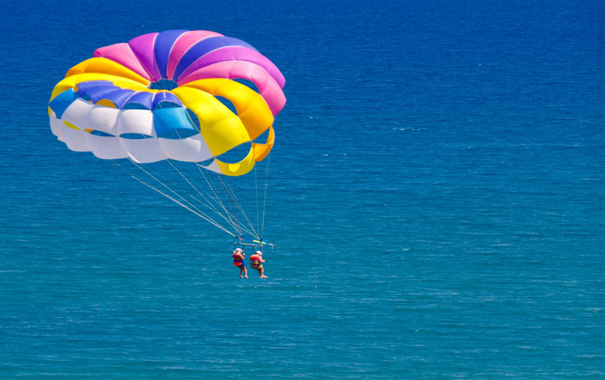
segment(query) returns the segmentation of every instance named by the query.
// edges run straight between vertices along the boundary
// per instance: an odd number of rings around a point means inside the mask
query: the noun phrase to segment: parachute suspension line
[[[237,230],[237,226],[229,212],[225,208],[219,198],[217,199],[211,196],[210,193],[206,193],[207,197],[202,194],[200,194],[205,201],[211,206],[212,210],[223,218],[227,223],[229,223],[234,230]],[[225,216],[219,209],[219,207],[222,208],[225,213]],[[215,190],[211,185],[211,189],[215,192]],[[198,198],[192,197],[196,200]],[[199,168],[198,166],[198,170],[200,170]],[[206,181],[208,184],[207,180]]]
[[[235,235],[217,223],[210,219],[206,217],[202,214],[195,211],[184,204],[180,202],[176,199],[152,186],[146,183],[140,179],[132,175],[131,177],[157,192],[162,195],[188,210],[222,230],[235,238]]]
[[[224,190],[225,197],[229,206],[229,208],[235,219],[238,229],[238,231],[239,237],[243,237],[242,233],[241,232],[241,226],[238,219],[236,214],[233,211],[233,207],[231,206],[231,202],[227,191],[223,181],[218,173],[216,173],[218,178],[222,185]]]
[[[220,196],[217,192],[216,188],[213,183],[209,182],[208,179],[204,173],[205,169],[203,170],[202,171],[201,165],[196,162],[197,169],[200,173],[210,188],[214,194],[213,200],[218,203],[225,212],[227,216],[231,222],[230,223],[234,225],[233,221],[231,218],[231,214],[227,210]]]
[[[232,224],[232,221],[226,219],[216,208],[198,189],[178,168],[173,162],[173,161],[168,158],[166,160],[184,180],[208,203],[204,204],[203,202],[191,195],[190,196],[197,201],[202,204],[209,208],[220,216],[224,219],[229,223]],[[177,128],[175,131],[178,137],[182,138]],[[161,101],[159,104],[162,109],[163,107]]]
[[[239,223],[238,212],[237,204],[235,200],[235,199],[233,199],[235,208],[235,217],[238,221]],[[230,191],[229,193],[229,189],[225,184],[225,188],[228,194],[231,195]],[[242,225],[244,224],[240,222],[241,226]],[[222,181],[225,182],[227,181]],[[241,228],[240,229],[241,231]]]
[[[260,227],[259,216],[258,198],[258,194],[257,175],[257,165],[254,165],[255,185],[255,199],[256,211],[257,227],[258,231],[261,231]]]
[[[232,228],[238,232],[238,228],[237,223],[234,225],[233,220],[229,215],[228,211],[227,214],[229,216],[229,220],[222,215],[211,202],[208,201],[191,182],[186,177],[171,161],[172,160],[166,159],[170,164],[198,193],[209,204],[207,205],[205,204],[198,199],[192,196],[192,198],[203,204],[212,210],[219,215],[230,224]],[[179,138],[181,137],[177,129],[176,132]],[[239,234],[241,237],[241,227],[239,230]],[[237,222],[237,216],[235,221]],[[197,167],[197,162],[196,165]],[[199,171],[199,166],[198,169]]]
[[[217,191],[214,185],[209,182],[205,174],[203,173],[207,170],[203,170],[200,168],[202,168],[200,164],[199,163],[195,163],[198,170],[204,179],[206,183],[212,191],[214,195],[208,194],[209,197],[220,206],[226,212],[227,212],[222,201],[220,197],[217,193]]]
[[[229,212],[226,208],[220,196],[217,191],[216,187],[215,187],[209,173],[209,177],[207,178],[205,174],[205,170],[206,169],[202,170],[203,167],[197,163],[196,164],[198,170],[202,175],[204,179],[212,191],[213,191],[214,195],[213,199],[218,203],[225,212],[230,221],[231,226],[236,230],[237,233],[237,229],[235,223],[232,218],[231,214]],[[210,178],[210,181],[207,179]]]
[[[204,178],[209,187],[210,187],[215,195],[215,202],[217,199],[221,207],[225,212],[231,223],[230,223],[239,237],[242,237],[242,230],[248,234],[252,236],[256,236],[256,232],[251,231],[247,228],[240,224],[237,218],[237,210],[234,212],[230,202],[229,201],[228,192],[224,191],[226,200],[229,204],[229,208],[231,212],[227,210],[215,185],[210,173],[207,178],[202,169],[198,163],[197,165],[198,169]],[[216,176],[220,179],[218,172]]]
[[[243,224],[239,221],[238,212],[238,208],[236,207],[237,205],[234,199],[233,200],[234,208],[235,212],[234,213],[236,221],[241,225]],[[222,182],[226,192],[230,197],[231,195],[231,193],[230,193],[228,188],[224,180],[223,182],[221,177],[221,182]],[[241,232],[241,227],[240,230]]]
[[[214,206],[198,189],[182,172],[173,162],[174,161],[168,158],[166,160],[184,180],[208,203],[206,205],[198,199],[192,196],[191,197],[202,204],[209,208],[220,216],[226,220],[226,219]],[[175,129],[177,136],[181,139],[180,133],[179,133],[178,129]],[[159,104],[162,109],[163,107],[161,101]],[[232,222],[227,221],[230,223]]]
[[[267,157],[267,162],[265,172],[265,185],[263,203],[262,223],[260,239],[261,241],[264,235],[264,230],[265,216],[266,204],[268,185],[269,170],[271,153],[269,153]]]
[[[241,203],[237,197],[234,190],[233,189],[232,180],[230,176],[229,178],[229,183],[227,188],[230,192],[234,200],[235,204],[238,208],[247,222],[250,227],[254,232],[253,237],[254,235],[257,239],[260,238],[253,225],[249,219],[244,209],[241,205]]]
[[[190,208],[194,208],[198,214],[204,215],[210,223],[220,225],[224,229],[226,228],[222,225],[188,201],[180,194],[158,178],[159,176],[165,181],[169,181],[158,173],[149,173],[153,171],[148,167],[145,169],[136,163],[132,162],[135,166],[159,183],[190,206]],[[222,213],[218,212],[217,214],[230,225],[237,234],[241,236],[241,230],[238,225],[233,219],[232,215],[226,209],[227,218]],[[184,178],[187,183],[197,191],[204,199],[204,195],[200,193],[196,187],[178,167],[171,161],[167,158],[168,163],[172,166],[176,172]],[[208,208],[213,209],[209,206],[213,206],[211,202],[207,201],[209,203],[206,204],[195,196],[190,195],[191,198]],[[253,235],[255,235],[247,229],[245,229],[246,233]],[[180,192],[186,192],[185,190],[179,189]],[[230,235],[234,236],[236,235],[232,234]]]
[[[217,227],[235,238],[235,235],[206,215],[177,193],[175,192],[152,175],[143,169],[137,164],[133,161],[130,161],[136,166],[176,195],[184,201],[182,202],[167,194],[137,177],[124,168],[117,162],[112,160],[111,162],[118,166],[118,167],[128,175],[144,185],[155,191],[196,215]],[[189,206],[185,205],[183,202],[189,203]]]
[[[140,165],[135,162],[131,160],[132,163],[138,168],[150,177],[163,186],[175,195],[180,198],[183,202],[187,203],[190,207],[195,208],[198,212],[203,214],[204,213],[188,201],[181,195],[171,188],[166,184],[159,179],[147,170],[146,170],[140,166]]]
[[[203,215],[210,222],[214,224],[221,225],[196,207],[190,202],[188,201],[181,195],[168,186],[146,170],[141,167],[140,165],[133,161],[132,161],[135,166],[148,175],[175,195],[180,198],[183,202],[187,203],[190,207],[195,209],[198,213]],[[139,181],[144,183],[145,182],[137,178]],[[225,227],[220,226],[223,228]]]
[[[233,222],[229,219],[228,219],[217,209],[213,203],[209,201],[187,177],[178,168],[170,159],[165,160],[172,166],[175,170],[200,196],[204,199],[206,203],[203,202],[197,198],[192,195],[190,196],[194,199],[211,210],[213,211],[233,227]]]
[[[228,211],[223,202],[220,193],[217,189],[217,186],[215,186],[210,173],[206,179],[206,177],[203,170],[201,170],[198,164],[198,168],[211,188],[215,194],[221,205],[221,206],[225,211],[232,222],[234,230],[238,235],[238,237],[242,237],[240,226],[236,216],[233,212],[233,208],[231,207],[231,203],[229,202],[229,198],[226,194],[226,191],[222,191],[225,195],[226,200],[231,211]],[[217,172],[217,176],[220,180],[219,174]],[[245,231],[249,233],[249,231]]]
[[[247,215],[235,193],[233,189],[231,178],[229,182],[224,181],[219,177],[229,195],[230,195],[236,207],[236,217],[237,215],[238,208],[244,218],[247,222],[253,232],[251,234],[249,230],[247,232],[258,239],[259,236],[255,229],[253,225],[250,221]]]

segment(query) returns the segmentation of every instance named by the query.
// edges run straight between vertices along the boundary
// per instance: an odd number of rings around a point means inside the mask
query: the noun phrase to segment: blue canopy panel
[[[95,80],[91,81],[88,81],[82,82],[78,84],[77,85],[79,95],[81,96],[98,87],[114,87],[118,88],[110,81],[104,80]]]
[[[85,129],[85,131],[91,134],[91,135],[103,137],[115,137],[114,135],[109,133],[97,130],[91,129]]]
[[[159,138],[174,139],[183,139],[198,134],[199,130],[195,126],[190,119],[187,113],[186,108],[182,107],[174,107],[172,108],[159,108],[153,111],[153,121],[156,134]]]
[[[106,99],[112,101],[115,105],[114,99],[124,94],[122,90],[118,88],[111,86],[104,86],[102,87],[97,87],[90,90],[87,94],[92,102],[96,104],[101,100]],[[125,96],[127,97],[135,91],[131,91]]]
[[[55,112],[57,118],[60,119],[62,115],[65,111],[75,100],[79,98],[79,95],[72,90],[74,89],[68,89],[58,95],[50,101],[49,106],[52,111]]]
[[[183,107],[182,102],[178,98],[178,97],[171,92],[167,91],[160,91],[155,93],[153,99],[153,109],[159,106],[161,108],[166,104],[161,104],[167,102],[173,104],[170,106],[176,106]]]
[[[134,90],[124,89],[114,85],[111,81],[89,81],[78,84],[78,92],[80,96],[84,98],[87,96],[95,103],[104,99],[111,101],[118,108],[122,108],[127,99],[136,92]]]
[[[153,108],[153,100],[154,94],[149,92],[143,91],[135,92],[124,102],[123,108],[141,108],[152,110]],[[140,106],[141,107],[136,107],[136,105]]]
[[[167,78],[167,66],[170,52],[176,40],[184,33],[188,30],[167,30],[169,31],[160,32],[156,37],[154,43],[154,51],[155,59],[159,74],[163,79]]]
[[[117,108],[121,109],[129,98],[136,92],[134,90],[124,89],[120,89],[119,93],[118,91],[112,93],[108,95],[107,99],[111,101],[115,104]]]
[[[151,82],[149,86],[150,89],[165,90],[171,90],[178,87],[178,83],[172,80],[162,79],[158,80],[160,81],[155,82]]]

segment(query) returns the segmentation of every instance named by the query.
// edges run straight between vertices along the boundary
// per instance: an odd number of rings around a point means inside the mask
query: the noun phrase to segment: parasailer
[[[260,278],[268,278],[268,277],[264,275],[264,269],[263,264],[265,261],[262,256],[262,251],[256,251],[256,253],[250,256],[250,266],[258,271],[260,275]]]
[[[169,30],[164,32],[144,34],[129,41],[96,49],[92,57],[72,67],[52,91],[48,111],[52,133],[72,151],[89,152],[101,159],[108,160],[141,183],[241,241],[247,236],[254,241],[263,241],[270,155],[275,139],[273,120],[287,102],[282,90],[286,79],[273,63],[245,41],[208,31]],[[254,186],[247,187],[244,193],[237,193],[239,178],[254,178]],[[266,165],[260,172],[260,194],[265,197],[259,199],[257,168],[261,164]],[[249,216],[251,209],[245,207],[244,202],[252,203],[257,217]],[[254,172],[254,177],[245,175]]]
[[[244,262],[245,258],[245,254],[241,248],[236,248],[234,251],[232,256],[234,260],[234,265],[240,269],[240,278],[243,278],[241,274],[244,274],[245,278],[248,278],[247,273],[247,269]]]

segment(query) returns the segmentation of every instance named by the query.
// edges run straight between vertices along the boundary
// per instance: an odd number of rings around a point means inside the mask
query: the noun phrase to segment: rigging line
[[[242,230],[251,236],[257,236],[257,234],[253,227],[252,226],[252,231],[246,227],[240,224],[241,225],[234,224],[232,221],[230,213],[222,206],[222,202],[221,201],[221,205],[223,209],[226,213],[229,218],[229,220],[227,220],[219,211],[219,215],[229,223],[234,228],[237,233],[239,227],[241,233],[241,229]],[[196,162],[196,165],[201,173],[204,177],[207,183],[215,193],[216,195],[216,192],[213,185],[212,184],[211,186],[203,172],[200,168]],[[201,203],[205,205],[205,204],[198,199],[192,196],[192,198]],[[199,194],[202,195],[203,198],[203,194]],[[210,196],[210,194],[207,195]]]
[[[182,172],[182,170],[179,170],[177,166],[173,163],[173,160],[167,159],[169,163],[189,184],[192,187],[208,202],[208,204],[214,207],[214,204],[213,204],[206,199],[206,198],[198,189]],[[207,194],[209,198],[215,202],[217,201],[209,194]],[[179,134],[178,130],[174,130],[179,138],[181,138],[180,134]],[[197,166],[198,166],[200,165],[196,162],[193,163]],[[219,211],[213,210],[219,214],[221,214]],[[198,200],[198,202],[202,203],[202,202]],[[202,173],[203,176],[203,172],[199,171]],[[207,179],[206,182],[208,183]],[[198,168],[200,171],[199,167]]]
[[[242,226],[243,231],[250,235],[251,236],[256,236],[256,234],[251,231],[246,227]],[[230,223],[228,219],[223,216],[224,215],[219,214],[229,225],[237,231],[236,227],[234,224]],[[197,201],[205,206],[208,206],[200,200],[195,197],[196,196],[190,195],[190,197]]]
[[[256,236],[258,240],[258,238],[260,238],[253,225],[249,219],[245,211],[241,205],[241,203],[237,197],[233,188],[232,182],[230,177],[230,182],[227,187],[231,194],[237,207],[238,207],[240,211],[250,226],[253,231],[255,232],[254,236]]]
[[[242,230],[251,236],[258,238],[258,234],[252,225],[250,225],[252,231],[239,222],[237,218],[237,209],[233,213],[233,209],[227,195],[225,197],[229,203],[229,205],[231,212],[227,211],[223,203],[221,198],[218,194],[210,173],[207,178],[201,165],[197,164],[198,169],[204,178],[206,182],[213,191],[218,199],[221,206],[227,215],[231,220],[232,216],[236,221],[236,226],[235,231],[241,234]],[[217,172],[217,176],[223,185],[224,193],[227,194],[227,190],[228,186],[224,185],[224,183],[221,179],[221,177]],[[244,210],[239,206],[240,210]],[[208,180],[209,177],[210,183]]]
[[[239,208],[235,207],[235,212],[236,220],[239,220],[238,215],[238,209]],[[234,205],[237,206],[237,204],[234,199]],[[231,180],[230,176],[229,179],[230,180]],[[242,225],[244,224],[242,223],[241,223]],[[228,191],[228,188],[227,189]]]
[[[259,232],[260,230],[259,216],[258,203],[258,194],[257,175],[257,166],[256,163],[254,167],[255,183],[255,198],[256,210],[257,228]]]
[[[235,228],[236,227],[231,220],[226,217],[217,210],[210,203],[210,205],[195,197],[194,195],[190,195],[191,198],[208,208],[212,210],[233,228]],[[201,193],[200,195],[204,198],[205,198]],[[205,199],[207,203],[209,201]]]
[[[228,200],[230,209],[231,209],[239,229],[239,232],[240,236],[243,236],[241,232],[242,231],[241,226],[237,213],[237,209],[231,204],[231,200],[229,197],[229,193],[227,190],[226,186],[220,177],[217,172],[217,177],[218,177],[224,189],[225,196]],[[235,208],[235,212],[233,211]]]
[[[215,194],[221,206],[226,213],[229,218],[234,226],[234,231],[238,232],[237,220],[233,214],[232,209],[229,202],[229,207],[232,212],[228,211],[222,200],[222,198],[217,186],[215,186],[212,177],[211,173],[208,173],[208,178],[200,168],[198,164],[198,168],[204,177],[204,178],[211,188]],[[226,200],[229,201],[229,200],[226,196]],[[217,172],[217,178],[219,175]]]
[[[236,202],[236,204],[240,210],[242,214],[248,223],[248,224],[254,232],[253,236],[257,237],[258,240],[259,236],[254,227],[252,222],[249,219],[244,209],[236,195],[234,189],[233,191],[233,186],[232,181],[230,176],[230,190]]]
[[[232,186],[231,177],[229,183],[225,182],[227,181],[222,181],[222,178],[219,177],[225,188],[231,196],[236,207],[236,216],[237,214],[237,209],[239,209],[243,216],[246,220],[254,233],[250,234],[258,239],[258,234],[247,216],[244,209],[243,208],[240,204],[233,190]],[[243,227],[243,223],[239,224]]]
[[[264,235],[264,231],[265,215],[266,204],[268,185],[268,181],[269,169],[270,163],[271,153],[269,153],[267,159],[266,169],[265,174],[265,188],[263,206],[262,226],[261,233],[261,239]]]
[[[225,190],[225,193],[230,196],[233,201],[234,208],[235,210],[234,214],[239,223],[238,213],[238,209],[243,215],[243,211],[241,208],[238,204],[233,194],[232,188],[231,188],[229,183],[227,181],[223,181],[219,176],[219,178]],[[243,223],[240,222],[240,226],[243,226]],[[251,230],[254,230],[253,226]]]
[[[131,160],[132,163],[139,169],[167,189],[182,200],[184,202],[188,203],[190,207],[195,208],[198,212],[203,214],[203,212],[189,202],[180,194],[172,188],[157,178],[155,177],[161,177],[165,182],[170,180],[158,173],[149,173],[153,171],[148,167],[147,170],[143,168],[135,162]],[[128,172],[129,175],[138,178],[132,174],[133,173]],[[182,189],[178,189],[179,191],[183,191]],[[117,163],[116,163],[117,165],[122,166]],[[211,218],[206,215],[206,217]]]
[[[221,191],[219,191],[217,186],[215,186],[212,177],[211,173],[208,173],[208,177],[206,177],[203,170],[201,170],[198,164],[198,170],[203,174],[204,178],[211,188],[215,194],[221,206],[226,213],[232,222],[236,218],[233,214],[232,209],[229,202],[229,207],[232,211],[228,211],[222,200]],[[234,229],[238,234],[237,221],[233,222],[236,227]],[[226,196],[226,201],[230,201],[229,200]],[[217,178],[219,175],[217,172]]]
[[[180,171],[177,164],[176,166],[174,162],[167,157],[167,161],[175,170],[190,186],[194,188],[198,194],[204,198],[208,203],[207,207],[212,206],[213,210],[224,218],[219,211],[217,211],[213,203],[207,200],[207,199],[189,179],[182,173],[186,170],[181,169]],[[182,139],[178,130],[179,129],[174,130],[179,138]],[[203,204],[198,198],[192,197],[199,202]],[[209,198],[217,202],[208,194],[207,194]],[[197,162],[193,163],[197,166]]]
[[[234,213],[233,212],[233,207],[231,206],[231,202],[228,196],[227,195],[227,191],[225,187],[224,183],[220,177],[220,176],[217,172],[217,177],[223,186],[223,187],[225,190],[225,197],[227,200],[230,209],[235,218],[237,224],[239,229],[239,224],[240,224],[236,214]],[[241,231],[241,227],[239,230],[239,235],[242,236]]]
[[[140,182],[146,186],[154,190],[160,194],[171,200],[205,220],[232,236],[235,237],[235,235],[229,231],[219,224],[199,213],[190,208],[169,195],[146,183],[140,179],[132,175],[131,177]]]
[[[187,203],[199,213],[205,216],[206,220],[210,221],[214,224],[220,224],[211,217],[203,212],[192,204],[192,203],[187,201],[183,196],[165,184],[160,181],[152,175],[139,166],[137,164],[137,167],[147,174],[152,178],[165,187],[181,199],[182,201]],[[205,206],[208,207],[206,204],[192,195],[190,195],[193,199]],[[224,216],[219,213],[219,215],[229,223],[229,222]],[[179,171],[175,167],[175,171]],[[183,191],[182,189],[179,190]],[[203,194],[202,195],[203,198]]]
[[[166,161],[167,161],[184,180],[192,187],[193,187],[195,191],[207,201],[207,199],[201,193],[195,185],[191,183],[191,182],[173,162],[168,157]],[[179,138],[180,139],[182,139],[178,130],[179,129],[174,130]],[[208,205],[215,206],[210,202],[208,201]],[[218,213],[220,215],[221,213],[215,210],[212,210]],[[203,203],[200,201],[194,197],[198,202]],[[196,164],[197,167],[197,161],[195,164]],[[208,196],[210,196],[209,193]]]
[[[177,166],[172,163],[170,159],[167,159],[168,163],[174,168],[176,172],[180,174],[183,179],[188,182],[190,186],[208,203],[205,203],[193,196],[190,196],[194,199],[200,203],[207,207],[213,211],[226,221],[226,222],[231,223],[226,217],[219,212],[213,204],[209,201],[207,199],[191,181],[183,174],[181,170],[179,170]]]
[[[191,208],[193,208],[199,213],[203,215],[214,223],[219,224],[215,221],[209,216],[205,214],[200,210],[188,201],[182,196],[172,189],[167,185],[155,177],[135,162],[131,161],[137,167],[159,183],[178,197],[184,202],[188,204]]]
[[[196,162],[195,164],[198,170],[203,177],[207,184],[209,188],[213,191],[214,195],[208,194],[208,197],[212,200],[218,205],[220,205],[224,210],[224,207],[222,207],[222,203],[216,192],[216,189],[209,182],[204,173],[207,169],[202,170],[203,166]]]
[[[215,212],[217,214],[237,232],[237,227],[225,209],[229,220],[219,211],[214,206],[197,188],[184,173],[184,169],[179,169],[175,163],[169,159],[167,159],[168,162],[179,175],[194,188],[207,203],[206,203],[192,195],[189,196],[201,204]],[[142,171],[154,179],[191,206],[196,208],[200,213],[203,212],[186,200],[179,192],[186,194],[188,192],[181,188],[176,191],[154,177],[160,177],[166,182],[174,182],[175,178],[168,179],[161,174],[162,173],[155,172],[148,166],[145,171],[141,166],[136,166]],[[245,231],[251,235],[255,235],[246,228]],[[208,215],[205,215],[209,218],[213,218]],[[176,184],[181,185],[177,181]]]
[[[204,179],[213,192],[215,196],[211,197],[209,193],[208,195],[218,204],[219,204],[231,221],[231,216],[229,212],[224,205],[224,204],[213,183],[209,182],[204,172],[206,169],[204,167],[197,163],[195,163],[198,169],[198,170],[202,175]],[[204,170],[201,169],[204,168]]]
[[[185,194],[189,192],[183,188],[181,183],[177,178],[173,178],[174,176],[167,177],[165,174],[172,173],[164,169],[164,173],[161,171],[153,170],[153,166],[147,164],[144,171],[141,167],[137,167],[144,172],[152,178],[161,183],[166,187],[165,183],[170,183],[172,187],[167,187],[175,194],[180,195],[180,193]],[[158,178],[163,181],[158,181],[157,177]],[[184,200],[183,196],[179,197]],[[196,199],[198,202],[202,203],[202,202]],[[164,160],[168,162],[168,159]],[[132,165],[135,165],[134,161]],[[178,170],[174,170],[178,173]]]
[[[198,210],[193,206],[198,212],[195,211],[191,208],[169,195],[161,191],[137,177],[124,168],[117,161],[110,161],[116,165],[129,176],[133,178],[139,182],[150,188],[169,199],[181,206],[190,211],[196,215],[212,224],[218,228],[226,232],[232,236],[236,236],[219,224]],[[168,189],[172,191],[169,187]],[[180,195],[174,193],[178,196]],[[161,184],[165,186],[167,185]],[[185,202],[190,203],[186,201],[186,199]]]
[[[235,216],[236,220],[238,220],[239,222],[238,211],[237,207],[234,207],[235,211]],[[229,190],[226,184],[225,183],[226,181],[223,182],[223,183],[227,192],[230,193],[228,190]],[[234,199],[234,206],[238,206],[237,205],[235,201]]]

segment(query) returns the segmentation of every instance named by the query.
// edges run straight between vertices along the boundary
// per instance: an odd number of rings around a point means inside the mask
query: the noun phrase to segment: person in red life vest
[[[256,253],[251,256],[250,257],[250,264],[252,268],[258,270],[259,274],[260,274],[260,278],[266,278],[268,277],[264,275],[264,269],[262,263],[266,262],[265,261],[262,257],[262,252],[260,251],[256,251]]]
[[[244,262],[245,257],[245,253],[240,248],[236,248],[232,256],[234,260],[234,264],[235,266],[240,268],[240,278],[243,278],[242,273],[244,274],[245,278],[248,278],[247,273],[247,269]]]

